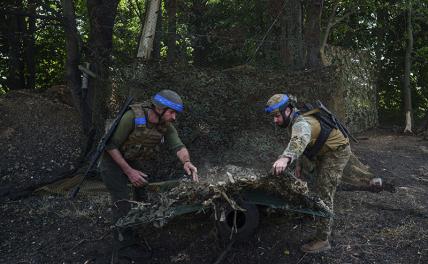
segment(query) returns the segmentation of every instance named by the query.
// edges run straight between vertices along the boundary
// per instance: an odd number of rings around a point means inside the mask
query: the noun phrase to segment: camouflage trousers
[[[349,159],[351,152],[350,145],[343,145],[336,150],[327,152],[315,158],[315,176],[313,190],[312,190],[318,197],[322,199],[331,210],[333,213],[334,207],[334,197],[345,167]],[[333,223],[333,218],[318,218],[316,221],[316,232],[315,239],[320,240],[327,240],[330,236]]]

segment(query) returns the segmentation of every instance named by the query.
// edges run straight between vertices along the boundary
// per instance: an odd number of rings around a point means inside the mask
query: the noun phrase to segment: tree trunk
[[[419,130],[422,131],[427,130],[428,132],[428,113],[426,113],[421,122],[421,125]]]
[[[137,57],[142,58],[146,60],[149,60],[151,56],[153,48],[153,42],[155,35],[158,13],[159,8],[160,4],[160,0],[151,0],[150,2],[149,9],[146,13],[146,17],[140,41],[138,50]]]
[[[25,66],[26,68],[26,89],[35,89],[35,59],[34,54],[36,53],[35,48],[35,37],[34,37],[36,26],[35,19],[36,5],[35,0],[28,0],[28,4],[30,16],[28,18],[28,27],[26,27],[26,33],[24,39]]]
[[[23,30],[22,19],[20,16],[12,14],[8,14],[6,19],[8,28],[7,39],[9,49],[8,50],[8,69],[7,84],[8,88],[12,90],[21,89],[25,89],[24,65],[23,60],[23,40],[22,42]],[[22,8],[22,1],[16,1],[16,7],[20,12]]]
[[[300,0],[286,0],[285,9],[285,13],[281,17],[280,21],[281,26],[280,49],[280,53],[282,61],[283,61],[288,69],[293,70],[298,70],[303,68],[303,51],[302,28],[302,8]]]
[[[306,68],[316,68],[321,66],[322,64],[320,52],[320,24],[323,5],[323,0],[309,0],[307,8],[307,18],[305,28],[305,33],[306,55]]]
[[[162,11],[162,0],[161,0],[159,9],[157,13],[158,14],[157,19],[156,25],[156,29],[153,47],[152,58],[152,60],[157,61],[161,60],[160,59],[160,55],[162,34],[162,24],[163,20]]]
[[[90,25],[89,42],[89,52],[88,56],[92,71],[97,75],[96,78],[92,78],[89,82],[88,92],[86,98],[84,98],[85,102],[92,111],[86,114],[82,117],[91,122],[92,128],[90,132],[85,133],[88,137],[88,146],[93,146],[94,142],[92,137],[95,136],[96,140],[104,131],[104,124],[107,117],[107,102],[111,93],[111,86],[109,70],[111,59],[113,28],[119,0],[87,0],[87,6],[89,17]]]
[[[406,122],[405,125],[404,133],[412,133],[412,103],[410,83],[411,61],[411,53],[413,49],[413,42],[412,19],[412,4],[411,0],[408,0],[406,31],[407,38],[407,42],[405,58],[404,84],[403,90],[404,98],[404,106]]]
[[[169,64],[173,64],[176,60],[176,18],[177,4],[177,0],[166,0],[167,2],[167,14],[168,18],[167,43],[168,51],[167,55],[167,59]]]
[[[72,95],[74,105],[81,115],[81,125],[85,135],[88,133],[91,127],[90,123],[84,116],[90,112],[88,105],[84,104],[82,93],[81,84],[80,73],[78,69],[78,66],[80,62],[80,57],[79,36],[77,30],[75,12],[74,6],[72,0],[62,0],[63,13],[64,19],[64,25],[66,49],[65,77],[67,86]]]
[[[206,11],[207,5],[206,7],[207,0],[193,0],[192,11],[193,16],[190,23],[192,28],[195,35],[192,42],[192,46],[194,50],[193,53],[193,61],[195,65],[200,66],[207,66],[207,57],[206,50],[207,42],[206,33],[204,27],[204,18]]]

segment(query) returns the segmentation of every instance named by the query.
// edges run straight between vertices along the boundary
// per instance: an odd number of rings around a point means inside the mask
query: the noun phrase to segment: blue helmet
[[[165,89],[159,92],[152,97],[152,103],[156,106],[162,108],[169,108],[174,110],[178,112],[183,112],[184,108],[184,106],[181,97],[175,92],[174,91]]]
[[[266,104],[265,108],[265,112],[268,113],[272,113],[281,112],[288,106],[290,102],[290,98],[285,94],[275,94],[270,98]]]

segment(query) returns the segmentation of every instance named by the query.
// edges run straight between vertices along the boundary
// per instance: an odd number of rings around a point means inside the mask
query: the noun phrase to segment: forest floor
[[[72,169],[74,165],[69,161],[77,158],[75,151],[77,132],[71,132],[78,123],[76,117],[68,116],[70,109],[36,95],[33,99],[26,93],[0,97],[0,109],[4,114],[0,133],[1,155],[1,198],[0,263],[109,263],[111,252],[111,213],[107,194],[80,195],[76,200],[71,201],[65,197],[54,195],[33,195],[18,197],[13,195],[29,186],[35,185],[62,173],[58,168],[65,167]],[[353,150],[363,163],[368,164],[375,175],[395,185],[395,192],[337,191],[335,203],[335,223],[332,238],[332,249],[328,252],[314,255],[304,254],[299,250],[300,246],[312,233],[313,218],[296,214],[280,214],[261,209],[261,222],[254,236],[246,242],[235,243],[224,259],[224,263],[428,263],[428,141],[416,136],[405,136],[386,130],[375,129],[358,135],[361,143],[352,145]],[[218,241],[214,231],[214,222],[210,213],[178,217],[160,229],[151,226],[139,227],[139,233],[153,253],[146,263],[214,263],[225,249]],[[25,106],[39,111],[38,123],[22,129],[22,121],[27,113]],[[55,121],[64,127],[64,131],[41,123],[41,119]],[[45,114],[36,106],[41,99],[51,110]],[[53,146],[38,145],[30,142],[44,141],[40,138],[49,138]],[[37,134],[39,125],[43,125],[43,130],[32,141],[30,135]],[[62,133],[61,142],[53,138],[56,133]],[[23,114],[13,117],[7,115],[19,111]],[[52,158],[43,152],[48,147]],[[26,148],[19,149],[24,138]],[[74,150],[66,153],[60,148],[67,148]],[[268,158],[273,162],[276,156]]]

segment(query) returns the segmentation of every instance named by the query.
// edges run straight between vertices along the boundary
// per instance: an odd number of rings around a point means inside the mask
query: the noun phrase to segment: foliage
[[[338,25],[332,33],[330,40],[332,44],[358,50],[367,50],[371,55],[371,62],[375,70],[379,99],[380,113],[395,114],[395,123],[397,123],[396,117],[405,118],[401,113],[403,96],[402,92],[404,68],[404,60],[406,40],[405,35],[405,23],[406,1],[381,1],[365,0],[358,2],[358,7],[351,1],[340,1],[339,8],[346,9],[358,8],[356,12],[352,14],[346,22]],[[414,7],[413,33],[415,41],[414,46],[414,52],[412,56],[411,79],[411,87],[414,113],[416,118],[422,118],[428,109],[428,96],[427,70],[428,66],[427,47],[428,32],[423,29],[427,28],[428,1],[413,1]]]
[[[145,1],[126,0],[119,3],[117,16],[116,18],[113,37],[113,58],[116,62],[114,63],[124,64],[128,64],[133,61],[137,52],[140,32],[141,30],[141,26],[144,22],[144,18],[142,12],[144,12]]]
[[[281,33],[280,23],[274,23],[275,19],[282,9],[282,1],[230,0],[186,0],[177,2],[177,49],[178,61],[203,66],[224,68],[247,63],[259,64],[265,67],[274,67],[279,65],[279,37]],[[405,40],[405,15],[406,1],[356,0],[325,0],[321,26],[325,29],[332,13],[338,22],[331,29],[327,43],[359,51],[363,50],[368,52],[375,72],[381,112],[400,113],[402,106],[402,83],[404,68]],[[64,82],[65,43],[60,0],[35,0],[37,17],[35,37],[36,79],[36,87],[40,89]],[[428,0],[413,1],[414,9],[414,49],[412,65],[411,85],[415,117],[421,118],[428,109],[428,33],[425,29],[428,25]],[[147,0],[123,0],[119,5],[114,28],[112,55],[115,69],[134,62],[147,4]],[[78,29],[81,40],[82,62],[87,61],[88,49],[89,21],[85,0],[74,0]],[[0,62],[0,90],[6,92],[5,80],[8,72],[8,45],[5,44],[7,29],[2,22],[1,31]],[[162,0],[162,32],[158,32],[161,36],[161,60],[166,60],[168,50],[166,45],[168,36],[166,2]],[[8,1],[2,8],[1,19],[6,17],[6,13],[17,9],[18,2],[22,4],[21,11],[27,10],[29,1]]]
[[[65,52],[65,40],[62,30],[58,30],[61,26],[60,21],[55,20],[51,21],[47,20],[38,20],[36,23],[36,29],[35,36],[36,42],[35,46],[36,68],[36,88],[43,89],[59,84],[62,84],[64,77],[64,64],[66,55]],[[59,1],[47,1],[46,5],[50,8],[40,6],[40,9],[44,11],[41,13],[50,16],[60,16],[60,5]]]
[[[121,227],[133,226],[140,224],[152,224],[156,227],[161,227],[167,223],[170,219],[179,214],[181,210],[186,209],[192,206],[196,206],[197,210],[201,208],[208,209],[213,208],[215,212],[221,212],[227,208],[231,208],[235,210],[243,211],[239,204],[239,199],[243,192],[252,193],[263,197],[263,194],[272,194],[286,202],[280,206],[274,203],[278,209],[287,210],[301,210],[306,213],[324,216],[330,216],[332,212],[328,206],[318,198],[309,193],[307,183],[295,177],[294,170],[288,169],[282,173],[280,177],[275,177],[257,170],[249,169],[231,165],[224,167],[214,167],[209,170],[207,174],[202,177],[200,182],[196,184],[188,179],[181,179],[176,182],[161,182],[165,185],[149,185],[147,199],[144,203],[134,202],[135,205],[126,216],[121,218],[115,225]]]

